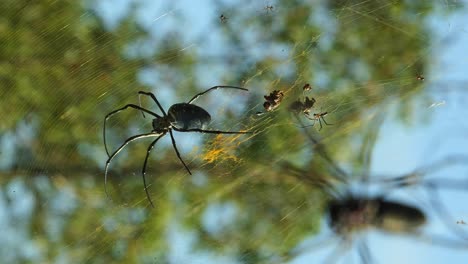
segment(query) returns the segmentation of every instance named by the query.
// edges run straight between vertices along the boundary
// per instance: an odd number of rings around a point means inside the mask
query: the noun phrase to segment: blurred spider
[[[312,88],[310,84],[308,83],[306,83],[303,87],[303,91],[310,91]]]
[[[375,262],[367,243],[364,231],[374,228],[391,234],[409,235],[424,242],[454,249],[468,249],[468,234],[456,225],[454,225],[450,214],[441,203],[436,189],[443,188],[466,191],[468,185],[468,181],[464,179],[458,180],[445,178],[441,179],[422,179],[432,173],[449,165],[460,164],[466,164],[468,158],[464,156],[451,156],[422,169],[396,177],[377,178],[371,179],[364,172],[358,181],[359,185],[365,184],[383,188],[379,193],[372,195],[360,190],[358,195],[350,187],[350,176],[331,159],[322,145],[311,135],[306,135],[314,144],[314,151],[328,164],[331,174],[322,179],[318,177],[316,171],[312,174],[287,163],[282,165],[300,180],[318,187],[325,192],[328,198],[325,204],[326,217],[328,225],[332,232],[323,238],[318,240],[311,246],[301,246],[288,253],[288,258],[294,258],[300,254],[338,239],[338,245],[326,258],[325,263],[335,263],[351,245],[353,241],[357,243],[357,250],[362,263],[371,263]],[[422,230],[429,219],[426,212],[422,209],[407,202],[398,201],[389,197],[392,191],[409,188],[421,187],[427,191],[431,208],[447,229],[453,233],[455,238],[430,235]]]
[[[284,96],[283,91],[279,90],[274,90],[274,91],[269,94],[270,95],[265,95],[264,97],[266,101],[264,102],[263,106],[266,112],[258,112],[257,115],[262,115],[268,112],[274,111],[277,107],[278,108],[281,103]]]
[[[327,125],[334,125],[332,124],[327,123],[325,119],[324,120],[324,116],[328,114],[328,112],[322,112],[320,113],[315,113],[313,114],[313,118],[311,120],[315,121],[314,122],[311,126],[313,126],[317,120],[319,121],[319,125],[320,125],[319,131],[321,130],[323,126],[322,125],[322,121]]]
[[[403,186],[397,184],[378,195],[355,194],[349,190],[343,191],[327,182],[325,189],[330,196],[325,206],[327,223],[332,232],[318,240],[311,246],[297,248],[290,253],[290,257],[295,257],[304,252],[312,250],[316,247],[321,247],[329,242],[338,241],[338,245],[326,258],[325,263],[336,263],[345,251],[350,249],[352,242],[356,243],[358,253],[362,263],[374,263],[375,259],[372,255],[365,236],[365,231],[376,229],[391,234],[407,235],[429,244],[454,249],[468,250],[468,236],[462,229],[450,223],[451,219],[442,205],[436,201],[431,201],[431,206],[442,220],[444,225],[458,238],[445,237],[426,234],[423,230],[428,221],[427,213],[419,207],[389,198],[390,192]],[[412,174],[408,174],[391,180],[382,184],[389,184],[402,179],[408,181]],[[429,182],[424,183],[420,182],[415,184],[430,188],[434,182]],[[467,187],[467,182],[457,182],[459,190]],[[307,173],[302,171],[302,177],[306,177]],[[406,185],[414,187],[414,183]],[[342,184],[350,185],[346,181]],[[435,195],[434,191],[429,195]]]
[[[228,19],[224,14],[221,14],[219,18],[221,22],[222,23],[226,23]]]
[[[265,9],[267,13],[272,12],[273,12],[274,8],[274,6],[273,5],[269,5],[269,4],[265,6],[264,9]]]
[[[246,134],[251,132],[236,131],[206,130],[205,127],[211,122],[211,116],[206,110],[192,103],[201,96],[211,91],[218,89],[235,89],[244,91],[248,91],[248,89],[232,86],[215,86],[197,94],[186,103],[178,103],[171,106],[167,113],[163,108],[153,93],[140,91],[138,92],[139,96],[143,95],[151,97],[158,107],[162,114],[160,115],[143,107],[133,104],[128,104],[107,114],[104,120],[103,136],[105,149],[108,156],[105,167],[105,193],[109,197],[107,190],[107,177],[109,165],[115,156],[128,144],[134,140],[151,137],[157,137],[148,147],[142,170],[142,176],[146,195],[152,207],[154,206],[147,189],[146,181],[145,177],[148,158],[151,151],[160,138],[169,133],[172,141],[172,145],[175,151],[177,156],[189,174],[192,173],[181,157],[176,145],[172,130],[179,132],[193,132],[213,134]],[[111,116],[120,112],[128,108],[133,108],[141,111],[143,114],[146,113],[154,117],[152,121],[153,131],[137,135],[130,137],[124,141],[125,142],[110,155],[106,143],[106,122]]]

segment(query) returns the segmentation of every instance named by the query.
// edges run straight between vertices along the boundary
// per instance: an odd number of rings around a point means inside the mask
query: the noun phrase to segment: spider
[[[222,23],[226,23],[228,19],[224,14],[221,14],[219,18],[221,22]]]
[[[186,103],[179,103],[172,105],[166,113],[154,94],[150,92],[138,91],[139,96],[143,95],[151,97],[161,111],[162,115],[156,113],[140,106],[133,104],[128,104],[107,114],[104,120],[103,136],[105,149],[108,156],[105,167],[105,194],[109,197],[107,190],[107,177],[109,165],[115,156],[128,144],[134,140],[151,137],[157,137],[148,147],[142,170],[142,177],[147,198],[153,208],[154,206],[147,188],[145,176],[148,158],[151,151],[160,138],[169,133],[171,139],[172,145],[178,158],[190,175],[192,174],[189,168],[181,157],[176,145],[176,142],[173,135],[173,130],[179,132],[193,132],[213,134],[246,134],[252,132],[239,131],[205,130],[206,126],[211,122],[211,115],[204,109],[192,103],[201,96],[211,91],[218,89],[235,89],[245,91],[249,89],[232,86],[215,86],[197,94]],[[138,109],[143,113],[153,116],[152,124],[153,128],[151,132],[137,135],[127,138],[122,145],[110,155],[106,143],[106,122],[111,116],[120,112],[128,108]]]
[[[320,247],[333,241],[338,241],[337,246],[326,259],[325,263],[335,263],[343,255],[341,251],[350,249],[351,245],[355,242],[362,263],[375,263],[374,258],[366,240],[365,231],[373,229],[390,234],[411,236],[423,242],[428,242],[432,245],[457,249],[468,249],[468,234],[461,229],[451,223],[451,218],[439,201],[435,187],[448,187],[466,191],[467,181],[454,181],[447,183],[447,179],[443,179],[444,182],[436,180],[412,183],[412,173],[384,181],[375,180],[366,184],[377,184],[388,189],[374,196],[363,193],[356,194],[350,190],[342,190],[329,182],[319,186],[330,196],[325,206],[327,225],[332,232],[318,241],[306,250],[311,250],[314,246]],[[424,232],[424,228],[429,222],[428,213],[424,210],[417,206],[390,198],[390,193],[394,190],[406,187],[416,187],[416,184],[427,189],[431,197],[430,205],[448,230],[453,232],[455,238],[431,235]],[[317,184],[317,180],[309,178],[306,171],[301,171],[299,177],[305,179],[313,184]],[[295,249],[290,257],[295,257],[305,252],[305,248],[301,247]],[[348,181],[341,180],[350,175],[343,175],[343,177],[331,177],[343,185],[349,185]],[[447,160],[437,163],[438,168],[444,167]],[[419,175],[425,174],[433,171],[428,170]],[[459,185],[459,187],[452,186]]]
[[[267,13],[272,12],[273,12],[274,8],[274,6],[273,5],[269,5],[269,4],[265,6],[264,9],[265,9]]]
[[[375,262],[366,240],[364,231],[374,229],[391,234],[407,235],[438,246],[466,250],[468,246],[468,234],[461,228],[453,224],[452,217],[445,206],[441,204],[438,189],[444,188],[454,190],[466,191],[468,183],[467,179],[443,178],[424,178],[437,171],[452,165],[466,164],[468,156],[452,155],[427,167],[396,177],[377,178],[371,177],[365,171],[358,180],[359,186],[364,185],[384,188],[374,195],[361,191],[357,192],[349,187],[351,176],[337,165],[330,157],[322,144],[305,130],[307,138],[314,144],[314,150],[328,165],[330,174],[327,174],[327,178],[322,178],[315,173],[311,173],[288,163],[282,163],[284,167],[301,181],[320,188],[328,196],[325,203],[325,210],[328,227],[332,232],[317,241],[311,246],[299,246],[288,253],[287,258],[293,258],[315,247],[322,247],[330,242],[337,241],[337,246],[325,259],[324,263],[336,263],[343,254],[342,250],[350,249],[352,242],[356,242],[358,253],[362,263],[371,263]],[[424,230],[425,225],[431,220],[427,212],[420,207],[389,197],[393,191],[419,187],[421,187],[428,192],[430,209],[433,210],[446,229],[453,232],[454,238],[427,234]],[[415,193],[413,188],[411,193]]]
[[[310,126],[313,126],[317,120],[319,121],[319,125],[320,125],[319,131],[321,130],[323,126],[322,125],[322,121],[327,125],[334,125],[332,124],[327,123],[325,119],[324,120],[324,116],[328,114],[328,112],[322,112],[320,113],[315,113],[314,112],[312,120],[315,122]],[[306,116],[308,116],[307,114]]]

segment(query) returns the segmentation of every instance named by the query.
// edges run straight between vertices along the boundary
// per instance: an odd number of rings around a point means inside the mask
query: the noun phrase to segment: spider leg
[[[146,170],[148,158],[151,151],[155,145],[158,141],[164,134],[162,134],[152,142],[149,146],[147,150],[147,153],[144,162],[142,172],[142,176],[145,190],[147,198],[153,208],[154,208],[154,205],[150,197],[147,187],[146,180],[145,175],[146,177]]]
[[[139,96],[142,95],[146,95],[151,97],[155,102],[165,117],[167,115],[165,111],[159,102],[154,94],[150,92],[139,91]]]
[[[314,251],[319,250],[326,247],[330,247],[337,244],[342,242],[341,240],[337,240],[338,237],[334,234],[328,234],[327,236],[318,238],[309,243],[309,241],[307,244],[298,246],[295,248],[286,253],[285,258],[285,259],[288,263],[295,258],[306,253],[310,253]]]
[[[323,126],[322,125],[321,118],[318,118],[319,123],[320,127],[318,131],[320,131],[321,130]]]
[[[317,120],[315,119],[310,119],[314,122],[309,126],[314,126]]]
[[[109,113],[105,116],[103,130],[103,137],[105,149],[108,156],[109,157],[110,157],[106,142],[106,121],[113,115],[130,107],[131,108],[133,108],[149,114],[156,117],[161,118],[161,116],[151,111],[139,106],[132,104],[128,104],[123,107],[115,110]]]
[[[441,179],[437,178],[429,179],[423,179],[434,173],[448,167],[460,164],[468,164],[468,155],[451,155],[443,159],[435,162],[434,162],[428,166],[414,170],[412,172],[397,176],[381,175],[377,175],[369,179],[368,178],[368,183],[376,184],[380,184],[389,190],[414,186],[418,184],[425,184],[423,185],[430,188],[435,185],[438,188],[444,188],[456,190],[466,190],[468,187],[468,181],[465,179],[447,179],[445,178]]]
[[[302,128],[313,127],[315,125],[316,119],[309,117],[311,116],[307,113],[304,113],[304,116],[308,119],[312,121],[312,124],[308,125],[304,125],[298,127]],[[298,121],[302,124],[302,122],[300,120],[299,116],[296,114],[295,116]]]
[[[181,157],[176,145],[176,143],[173,135],[172,130],[169,130],[170,135],[172,142],[172,144],[176,153],[176,155],[177,155],[179,159],[182,163],[189,174],[192,175],[192,174],[190,170],[186,164]]]
[[[310,117],[310,114],[307,112],[303,112],[305,117],[310,120],[314,121],[315,123],[316,119],[316,118]]]
[[[337,263],[340,258],[349,250],[350,246],[349,246],[348,242],[342,239],[342,240],[338,242],[338,243],[332,251],[332,252],[327,255],[323,262],[324,263]]]
[[[327,125],[332,125],[334,124],[327,123],[323,116],[321,118],[323,122]]]
[[[468,247],[466,241],[461,240],[456,240],[450,237],[445,237],[440,235],[428,234],[424,234],[422,232],[413,234],[413,237],[422,242],[431,245],[436,245],[440,247],[446,247],[452,249],[462,249],[466,250]]]
[[[333,172],[333,178],[342,183],[347,183],[347,180],[349,177],[347,173],[330,157],[327,150],[320,140],[310,133],[298,115],[294,115],[296,119],[302,126],[301,128],[302,128],[307,138],[312,144],[314,151],[316,151],[322,159],[326,161],[329,165],[336,173],[335,175]]]
[[[106,196],[110,198],[110,197],[107,191],[107,178],[108,170],[110,163],[117,154],[127,145],[131,142],[138,139],[150,137],[154,137],[158,136],[161,137],[162,135],[158,133],[156,133],[150,132],[152,133],[141,134],[133,136],[127,139],[115,152],[111,154],[106,162],[105,169],[105,183],[104,181],[105,186],[105,190]]]
[[[139,106],[142,107],[141,98],[141,94],[139,94],[138,97],[139,102]],[[143,111],[141,111],[143,118],[145,118],[145,115]]]
[[[361,263],[376,263],[372,260],[374,259],[372,255],[367,242],[366,239],[361,240],[363,241],[359,241],[358,246],[358,250],[359,256],[361,260]]]
[[[245,131],[230,131],[212,130],[194,129],[181,129],[173,127],[174,130],[180,132],[195,132],[211,134],[250,134],[253,132]]]
[[[188,102],[188,104],[190,104],[201,96],[213,90],[220,89],[236,89],[241,90],[248,91],[248,89],[240,87],[232,86],[215,86],[208,89],[203,92],[201,92],[197,94],[191,99]]]
[[[430,199],[430,203],[437,215],[445,226],[448,229],[457,236],[464,241],[468,241],[468,233],[462,228],[457,225],[455,225],[453,220],[456,219],[452,215],[442,203],[436,187],[432,184],[426,184],[428,188],[428,192]]]

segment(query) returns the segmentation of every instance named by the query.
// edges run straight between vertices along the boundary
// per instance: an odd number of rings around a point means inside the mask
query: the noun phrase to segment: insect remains
[[[295,114],[297,115],[300,114],[304,114],[306,117],[307,118],[311,120],[314,120],[310,115],[311,108],[313,107],[316,101],[314,98],[310,98],[306,96],[303,102],[299,100],[294,101],[289,107],[290,111]]]
[[[306,83],[303,87],[303,91],[310,91],[312,88],[310,84],[308,83]]]
[[[264,97],[266,101],[263,105],[265,109],[267,112],[275,110],[281,103],[282,100],[284,96],[283,92],[280,90],[275,90],[268,95],[264,96]]]
[[[234,86],[214,86],[193,96],[187,103],[179,103],[172,105],[166,113],[154,94],[150,92],[138,91],[139,96],[149,96],[155,102],[161,113],[161,115],[135,104],[128,104],[107,114],[104,119],[103,136],[105,149],[108,156],[105,167],[105,193],[109,197],[107,190],[107,178],[109,166],[111,162],[120,151],[131,142],[143,138],[155,137],[154,141],[148,146],[142,170],[142,177],[147,198],[153,208],[154,206],[149,194],[146,183],[146,169],[149,155],[157,142],[165,135],[169,133],[175,153],[189,174],[192,173],[180,155],[173,134],[173,130],[179,132],[194,132],[210,134],[246,134],[251,132],[241,131],[232,131],[210,130],[205,129],[211,120],[210,114],[204,109],[192,103],[203,95],[211,91],[219,89],[234,89],[244,91],[248,91],[248,89]],[[106,141],[106,121],[112,116],[128,108],[132,108],[141,111],[144,117],[145,113],[153,117],[152,124],[152,132],[140,134],[130,137],[110,155]]]
[[[283,91],[279,90],[273,90],[269,95],[265,95],[264,97],[265,101],[263,104],[263,106],[266,112],[257,112],[258,117],[259,116],[264,114],[268,112],[272,112],[273,111],[279,107],[283,99],[284,95]]]
[[[325,119],[324,120],[324,116],[328,114],[328,112],[322,112],[320,113],[314,113],[312,119],[315,122],[310,126],[313,126],[317,120],[319,121],[319,125],[320,125],[319,131],[321,130],[323,126],[322,125],[322,121],[327,125],[334,125],[332,124],[327,123]]]

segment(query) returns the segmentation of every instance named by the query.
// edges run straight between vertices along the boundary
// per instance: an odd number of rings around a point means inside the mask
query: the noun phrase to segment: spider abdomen
[[[170,121],[172,126],[178,129],[204,129],[211,121],[211,117],[209,113],[205,110],[197,105],[185,103],[179,103],[171,106],[168,111],[168,116],[170,117]]]
[[[419,209],[410,205],[391,201],[380,198],[363,198],[349,197],[345,199],[333,201],[328,205],[328,210],[330,226],[338,232],[350,232],[373,227],[389,232],[396,233],[409,233],[415,231],[425,223],[426,218],[423,212]]]
[[[380,228],[388,232],[398,233],[402,232],[405,233],[414,231],[423,225],[426,221],[426,217],[423,212],[419,209],[410,205],[389,201],[380,200],[380,206],[374,224]]]

